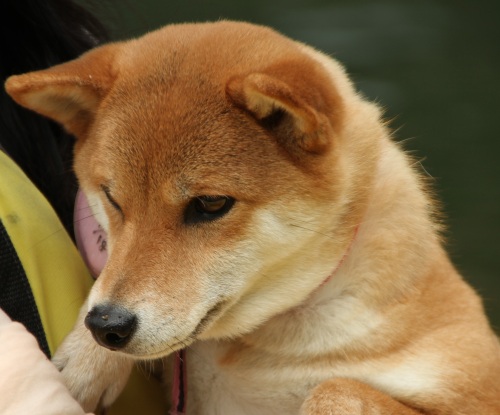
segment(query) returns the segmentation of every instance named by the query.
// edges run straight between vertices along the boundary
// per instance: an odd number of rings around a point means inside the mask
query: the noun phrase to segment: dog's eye
[[[123,214],[122,210],[120,206],[116,201],[111,195],[110,190],[107,186],[103,185],[101,185],[101,188],[106,196],[111,205],[123,215]]]
[[[184,222],[187,224],[194,224],[194,223],[211,221],[219,218],[227,213],[232,207],[234,205],[235,199],[228,196],[198,196],[190,201],[185,211],[184,218]]]

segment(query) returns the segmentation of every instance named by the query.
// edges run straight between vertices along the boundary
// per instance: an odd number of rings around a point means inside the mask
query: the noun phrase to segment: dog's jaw
[[[295,216],[290,212],[286,212],[284,216],[279,217],[268,211],[262,211],[254,220],[253,235],[250,239],[257,242],[258,247],[251,249],[257,252],[252,256],[261,260],[258,264],[252,258],[253,269],[242,272],[247,275],[245,287],[239,292],[238,296],[225,313],[204,332],[200,334],[199,339],[224,338],[234,338],[250,332],[275,315],[280,314],[299,305],[309,297],[333,272],[342,259],[350,243],[351,233],[343,241],[330,237],[338,219],[330,209],[329,219],[320,224],[313,221],[306,222],[299,220],[299,215]],[[248,247],[244,251],[251,251]]]

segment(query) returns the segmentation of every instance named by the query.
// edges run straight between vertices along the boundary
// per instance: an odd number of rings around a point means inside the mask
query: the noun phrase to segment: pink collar
[[[172,390],[172,408],[169,415],[183,415],[186,413],[187,389],[187,381],[186,358],[186,349],[183,349],[175,353],[174,360],[174,375]]]
[[[332,278],[336,272],[337,272],[344,262],[351,250],[358,233],[360,225],[357,225],[355,229],[354,234],[344,254],[339,262],[331,274],[322,282],[318,288],[319,288],[327,284]]]

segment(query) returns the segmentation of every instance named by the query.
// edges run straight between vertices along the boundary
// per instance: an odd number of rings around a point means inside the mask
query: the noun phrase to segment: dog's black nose
[[[87,315],[85,319],[85,325],[91,331],[94,338],[100,345],[112,350],[117,350],[123,348],[131,338],[135,330],[137,320],[136,316],[124,308],[109,304],[94,306]]]

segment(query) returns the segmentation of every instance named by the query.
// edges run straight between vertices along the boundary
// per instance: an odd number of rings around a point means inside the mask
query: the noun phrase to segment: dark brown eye
[[[223,209],[228,202],[228,198],[224,196],[217,196],[213,197],[207,196],[202,196],[204,197],[199,197],[195,199],[195,206],[198,211],[202,213],[206,213],[213,214],[218,212]]]
[[[226,214],[232,207],[234,205],[235,199],[228,196],[198,196],[190,201],[185,211],[184,218],[184,222],[187,224],[191,224],[211,221],[219,218]]]

